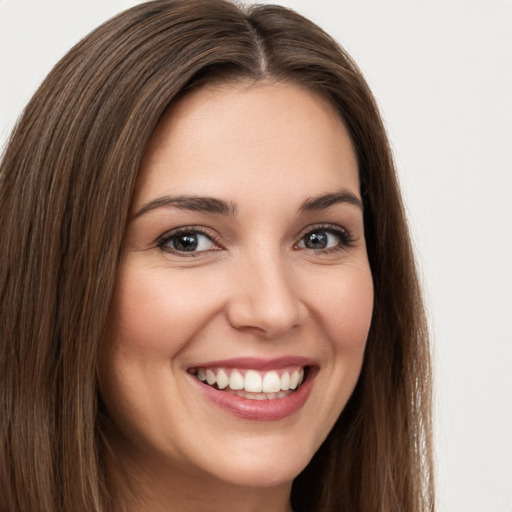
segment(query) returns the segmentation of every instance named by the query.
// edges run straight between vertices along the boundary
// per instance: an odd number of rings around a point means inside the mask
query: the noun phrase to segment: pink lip
[[[259,421],[275,421],[283,419],[300,410],[307,401],[315,377],[318,372],[318,367],[311,368],[313,362],[309,359],[297,357],[284,357],[271,360],[267,360],[248,358],[242,358],[220,361],[212,361],[205,364],[199,364],[193,368],[221,367],[246,368],[261,370],[275,369],[291,365],[310,366],[307,377],[298,389],[284,397],[271,400],[250,400],[231,393],[216,389],[202,382],[192,375],[190,377],[193,382],[209,401],[231,414],[243,419]]]
[[[250,369],[258,370],[262,371],[279,369],[288,366],[317,366],[317,363],[313,360],[308,358],[296,356],[284,356],[279,358],[269,359],[255,358],[247,357],[222,360],[210,361],[203,363],[197,364],[189,368],[207,368],[222,367],[227,368]]]

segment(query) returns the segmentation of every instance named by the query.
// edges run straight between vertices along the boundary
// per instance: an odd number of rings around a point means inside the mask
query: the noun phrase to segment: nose
[[[236,329],[248,331],[268,339],[276,338],[301,325],[305,320],[307,313],[306,306],[300,299],[292,268],[281,256],[253,258],[238,266],[234,276],[232,293],[227,305],[227,315],[230,325]]]

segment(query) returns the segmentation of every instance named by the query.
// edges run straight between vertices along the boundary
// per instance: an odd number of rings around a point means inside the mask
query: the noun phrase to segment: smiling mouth
[[[189,370],[192,375],[205,384],[215,389],[234,394],[243,398],[254,400],[270,400],[284,398],[299,389],[308,373],[308,367],[294,365],[277,370],[261,371],[250,369],[240,369],[220,367],[210,368],[197,367]]]

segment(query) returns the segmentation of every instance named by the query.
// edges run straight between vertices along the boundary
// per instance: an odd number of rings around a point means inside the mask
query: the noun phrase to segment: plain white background
[[[512,512],[512,79],[512,0],[277,0],[313,19],[342,43],[360,65],[381,106],[393,146],[424,282],[434,341],[438,504],[439,512]],[[102,21],[124,9],[141,2],[134,0],[0,0],[0,143],[3,147],[15,120],[49,69],[75,42]]]

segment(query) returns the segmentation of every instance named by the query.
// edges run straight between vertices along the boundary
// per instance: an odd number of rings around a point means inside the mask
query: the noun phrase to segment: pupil
[[[193,251],[198,247],[198,242],[197,235],[188,233],[187,234],[183,234],[173,241],[174,249],[181,251]]]
[[[320,232],[315,233],[310,233],[307,238],[305,245],[309,248],[316,249],[322,249],[327,246],[328,238],[326,233]]]

